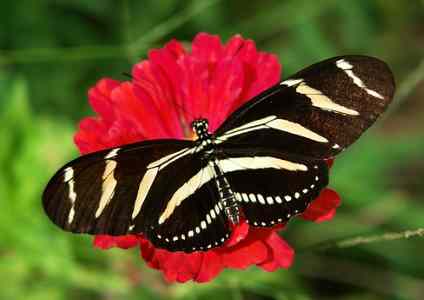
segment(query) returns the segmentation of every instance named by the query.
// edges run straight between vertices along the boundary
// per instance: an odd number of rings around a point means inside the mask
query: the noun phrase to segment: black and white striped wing
[[[229,222],[221,204],[211,177],[207,177],[208,167],[206,167],[190,179],[192,187],[185,191],[180,204],[177,207],[174,202],[169,202],[161,211],[157,210],[154,214],[160,220],[151,226],[145,233],[148,238],[156,247],[163,248],[173,251],[180,251],[189,252],[205,250],[222,245],[226,241],[230,234]],[[182,187],[181,191],[189,187],[187,185]],[[196,192],[192,192],[192,188],[197,188]],[[146,209],[145,213],[149,213]]]
[[[165,140],[163,141],[144,142],[98,152],[80,157],[61,168],[49,182],[43,194],[43,205],[47,214],[55,224],[66,230],[79,233],[122,235],[133,233],[144,233],[156,246],[175,251],[180,250],[193,251],[193,248],[205,248],[209,245],[221,244],[228,236],[228,225],[222,214],[222,207],[216,203],[219,198],[210,193],[208,185],[201,184],[207,170],[195,153],[194,142]]]
[[[376,119],[385,109],[390,102],[394,92],[394,81],[392,73],[385,63],[375,58],[363,56],[343,56],[329,59],[313,65],[297,73],[286,80],[259,95],[234,112],[216,132],[217,142],[229,145],[252,147],[264,147],[307,157],[320,158],[328,158],[334,156],[354,142]]]
[[[251,226],[267,227],[286,222],[294,216],[303,212],[311,201],[315,199],[323,188],[328,184],[328,167],[324,160],[310,159],[280,152],[251,148],[247,152],[245,148],[233,149],[227,150],[220,161],[220,165],[226,173],[227,178],[243,211],[245,217]]]

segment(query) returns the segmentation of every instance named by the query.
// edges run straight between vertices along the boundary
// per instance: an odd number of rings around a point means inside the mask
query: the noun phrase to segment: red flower
[[[120,145],[148,139],[167,138],[193,138],[190,125],[195,115],[208,118],[211,131],[215,130],[231,112],[246,101],[279,81],[281,68],[275,55],[257,51],[253,41],[244,39],[240,36],[235,36],[223,45],[217,36],[201,33],[195,37],[189,52],[177,41],[173,40],[160,49],[150,50],[148,59],[135,65],[132,71],[133,81],[120,82],[110,79],[102,79],[89,92],[89,102],[99,116],[86,118],[81,121],[79,130],[75,136],[75,142],[82,154]],[[132,235],[117,237],[97,235],[93,244],[102,249],[113,247],[128,248],[140,245],[141,254],[150,267],[161,270],[168,281],[184,282],[190,280],[205,282],[214,278],[225,268],[243,269],[253,264],[267,271],[273,271],[279,268],[287,268],[293,263],[294,251],[277,233],[283,226],[265,229],[251,227],[243,221],[233,229],[231,237],[223,246],[203,252],[186,253],[169,251],[156,248],[141,235]],[[304,218],[318,222],[331,219],[340,201],[338,195],[327,188],[309,207],[303,215]]]

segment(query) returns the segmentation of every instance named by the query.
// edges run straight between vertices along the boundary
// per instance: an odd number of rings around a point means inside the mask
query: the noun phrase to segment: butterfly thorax
[[[205,119],[196,119],[191,124],[194,131],[198,138],[198,147],[197,151],[201,153],[203,159],[207,161],[211,169],[212,174],[214,174],[214,180],[219,197],[219,200],[223,207],[226,215],[233,224],[239,224],[240,212],[235,196],[227,179],[219,164],[219,160],[216,153],[214,138],[212,134],[208,132],[208,121]]]
[[[208,128],[208,123],[207,119],[195,119],[191,124],[193,130],[197,137],[197,141],[196,142],[197,146],[196,148],[196,152],[201,154],[201,159],[208,161],[216,156],[215,151],[215,139],[213,134],[209,133]]]

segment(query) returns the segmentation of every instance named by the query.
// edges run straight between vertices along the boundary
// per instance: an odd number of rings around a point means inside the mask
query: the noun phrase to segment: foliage
[[[424,141],[422,123],[424,106],[419,100],[423,95],[423,53],[424,3],[420,1],[306,1],[221,1],[217,0],[195,1],[65,1],[14,1],[1,3],[0,56],[0,276],[0,299],[310,299],[342,298],[347,299],[422,299],[424,292],[424,266],[422,262],[423,238],[370,243],[342,249],[332,241],[360,235],[376,235],[423,227],[424,167],[422,156]],[[332,55],[354,53],[375,55],[387,61],[393,68],[402,93],[390,114],[335,162],[331,184],[341,195],[344,201],[334,221],[315,226],[302,222],[291,222],[283,235],[298,251],[293,269],[269,273],[253,268],[246,271],[227,271],[210,284],[167,285],[156,272],[149,270],[137,257],[139,251],[93,250],[90,237],[67,234],[54,227],[45,216],[40,205],[40,195],[47,180],[58,167],[78,153],[71,139],[78,119],[90,113],[85,94],[98,78],[108,76],[123,80],[122,72],[129,71],[132,64],[147,55],[147,49],[159,46],[172,37],[188,41],[199,31],[217,33],[225,39],[236,32],[254,39],[260,48],[278,54],[286,76],[303,66]],[[332,247],[315,247],[325,242]]]

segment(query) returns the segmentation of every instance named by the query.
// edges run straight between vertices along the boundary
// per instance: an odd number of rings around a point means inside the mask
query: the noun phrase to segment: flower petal
[[[204,252],[203,251],[201,267],[197,276],[193,279],[197,282],[207,282],[211,280],[217,276],[222,270],[224,266],[223,266],[221,257],[216,251],[212,250]]]
[[[246,221],[242,219],[240,223],[234,226],[233,227],[232,225],[230,238],[225,242],[225,246],[230,247],[231,247],[237,244],[246,238],[249,232],[249,226]]]
[[[244,269],[252,265],[259,264],[266,260],[268,256],[268,248],[262,240],[252,240],[247,243],[241,243],[228,249],[227,249],[221,253],[224,266],[229,268]]]
[[[220,39],[217,35],[212,35],[205,33],[198,33],[194,39],[192,45],[192,55],[197,58],[201,60],[210,66],[213,66],[219,58],[220,60],[223,50],[223,48]]]
[[[301,216],[305,219],[319,223],[320,222],[327,221],[332,219],[336,212],[336,208],[340,205],[341,200],[338,194],[334,191],[328,188],[326,188],[320,193],[319,197],[312,202]]]
[[[265,241],[268,247],[269,252],[268,253],[268,257],[265,261],[257,265],[261,268],[266,271],[272,272],[279,268],[289,268],[293,262],[294,258],[294,251],[286,241],[279,236],[276,232],[272,232]]]
[[[208,106],[205,115],[211,116],[208,118],[210,131],[213,132],[222,124],[226,117],[230,112],[232,106],[227,104],[234,102],[237,98],[238,99],[242,91],[244,81],[242,64],[240,60],[231,58],[227,58],[218,62],[213,73],[209,79],[208,90]],[[220,99],[220,101],[214,101],[214,99]]]
[[[139,237],[135,235],[117,236],[101,235],[97,235],[94,240],[94,246],[98,248],[104,249],[108,249],[114,247],[118,247],[124,249],[126,249],[134,247],[138,245],[139,243]]]

